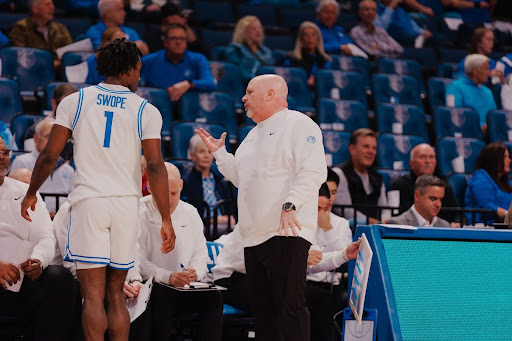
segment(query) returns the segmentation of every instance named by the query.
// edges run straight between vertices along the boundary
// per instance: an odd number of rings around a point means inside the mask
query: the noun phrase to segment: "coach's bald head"
[[[288,88],[284,79],[278,75],[270,74],[254,77],[249,83],[247,87],[245,96],[242,99],[248,117],[253,119],[257,123],[261,122],[270,117],[274,114],[288,107],[287,100]]]

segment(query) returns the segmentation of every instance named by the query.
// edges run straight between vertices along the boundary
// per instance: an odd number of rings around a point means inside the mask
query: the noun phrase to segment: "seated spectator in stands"
[[[509,177],[511,159],[508,148],[500,142],[495,142],[489,144],[482,149],[478,157],[475,169],[476,169],[468,183],[465,196],[464,206],[467,208],[475,208],[491,210],[500,218],[504,218],[507,213],[507,209],[510,205],[512,200],[512,186]],[[485,220],[483,214],[477,213],[475,216],[475,223],[493,223],[496,217],[491,214],[487,214]],[[471,214],[467,213],[466,216],[469,224],[473,223]]]
[[[98,84],[105,81],[105,75],[100,76],[96,68],[97,66],[97,52],[87,58],[86,61],[88,68],[88,73],[86,78],[85,83],[90,84]],[[117,26],[113,26],[108,28],[103,32],[99,48],[107,45],[117,39],[125,38],[125,34],[121,28]]]
[[[48,141],[55,119],[48,116],[36,125],[34,137],[35,147],[35,151],[17,156],[14,160],[11,169],[25,168],[31,171],[34,169],[35,164],[40,152],[44,149]],[[57,165],[51,176],[44,182],[40,189],[41,193],[60,194],[68,194],[74,189],[74,169],[61,158],[60,157]],[[49,197],[45,199],[49,211],[57,211],[56,202],[54,198]],[[61,204],[66,200],[62,198],[59,202]]]
[[[484,85],[487,81],[489,76],[489,58],[480,54],[472,54],[465,57],[464,68],[465,74],[452,82],[445,90],[447,106],[462,107],[471,107],[477,111],[480,117],[480,124],[485,131],[487,129],[486,118],[489,111],[497,108],[492,91]]]
[[[349,147],[350,159],[344,163],[338,166],[333,168],[340,178],[335,204],[340,205],[371,205],[376,207],[364,207],[357,208],[358,214],[358,220],[362,218],[361,213],[368,217],[370,224],[376,224],[379,220],[377,206],[387,206],[387,199],[385,186],[381,175],[373,168],[377,152],[377,137],[376,133],[369,129],[361,128],[352,133],[349,140]],[[352,209],[345,209],[345,216],[347,219],[354,217]]]
[[[445,193],[445,183],[440,179],[432,175],[421,175],[416,179],[414,189],[414,204],[406,211],[400,215],[389,219],[387,223],[392,224],[407,225],[425,227],[451,227],[450,223],[442,218],[438,217],[442,204]]]
[[[502,84],[501,93],[500,92],[501,99],[502,109],[512,111],[512,74],[508,76],[507,77],[503,85]]]
[[[306,71],[308,78],[307,84],[311,88],[315,88],[315,73],[320,69],[330,69],[332,66],[332,59],[329,55],[325,53],[323,46],[323,41],[321,33],[318,27],[313,22],[305,21],[299,27],[294,50],[288,54],[284,61],[285,66],[299,67]]]
[[[227,183],[222,177],[211,172],[211,168],[214,157],[200,137],[196,134],[190,139],[189,146],[189,151],[190,157],[194,165],[188,172],[183,174],[184,188],[182,192],[182,197],[192,199],[202,199],[210,206],[210,217],[214,217],[214,208],[219,200],[232,200],[231,192]],[[218,224],[226,224],[231,216],[230,226],[235,226],[234,217],[226,214],[231,213],[228,205],[222,205],[217,220]]]
[[[95,25],[90,27],[86,34],[88,38],[91,39],[94,49],[98,48],[101,42],[102,35],[105,30],[110,27],[117,26],[121,28],[126,35],[126,39],[133,41],[142,52],[145,55],[149,53],[149,50],[147,45],[141,38],[137,32],[133,29],[122,25],[124,25],[126,13],[124,9],[123,0],[100,0],[98,3],[98,10],[100,17],[100,21]]]
[[[232,41],[228,46],[226,51],[225,60],[241,67],[243,80],[247,82],[255,76],[258,69],[261,65],[272,64],[274,63],[271,50],[267,47],[263,45],[264,37],[263,27],[259,19],[255,16],[245,16],[238,21],[234,29]]]
[[[0,138],[0,201],[2,202],[0,212],[0,250],[4,250],[0,259],[0,316],[17,316],[20,321],[24,321],[23,325],[24,329],[23,334],[26,339],[33,340],[68,340],[71,334],[71,328],[72,314],[78,292],[74,285],[72,276],[69,271],[60,266],[49,265],[55,254],[55,241],[52,231],[52,224],[48,213],[39,194],[37,203],[34,211],[29,210],[32,223],[20,217],[21,200],[15,200],[25,195],[28,185],[5,176],[9,171],[11,152],[7,147],[4,141]],[[32,243],[33,250],[28,258],[20,264],[12,264],[13,259],[5,258],[9,256],[13,257],[21,248],[15,244],[23,242]],[[19,292],[8,291],[6,287],[20,282],[23,272],[24,276]],[[8,246],[17,250],[7,256],[6,251]]]
[[[10,34],[11,45],[19,47],[27,47],[47,50],[51,52],[54,60],[53,64],[56,69],[60,68],[61,64],[60,60],[57,58],[56,49],[73,43],[73,39],[65,25],[54,21],[54,15],[55,7],[52,0],[30,0],[29,5],[31,15],[30,16],[15,23],[12,28]]]
[[[363,0],[359,3],[358,10],[358,14],[361,22],[351,29],[350,35],[352,38],[365,52],[374,57],[399,57],[403,52],[403,47],[390,36],[384,29],[377,27],[374,23],[377,17],[377,5],[375,1],[371,0]]]
[[[401,214],[409,209],[414,204],[415,183],[418,177],[422,175],[433,175],[436,168],[437,163],[435,151],[433,147],[426,143],[423,143],[416,146],[411,150],[409,163],[411,168],[410,174],[398,177],[391,183],[390,190],[398,190],[400,194],[400,198],[399,213]],[[445,184],[445,194],[442,203],[442,207],[459,207],[459,204],[456,199],[452,188],[449,184]],[[460,227],[460,218],[448,212],[441,212],[440,217],[451,222],[453,227]]]
[[[432,33],[428,30],[420,27],[402,7],[398,6],[405,1],[401,0],[382,0],[378,5],[378,17],[374,22],[375,26],[379,27],[387,31],[391,37],[404,44],[410,45],[414,45],[416,39],[421,35],[425,41],[432,38]],[[422,43],[419,47],[423,47]]]
[[[172,24],[180,24],[185,26],[187,34],[187,48],[192,51],[198,52],[202,52],[201,44],[194,30],[189,26],[188,19],[190,12],[190,10],[183,9],[180,3],[172,2],[167,2],[161,8],[161,19],[160,26],[147,34],[147,42],[150,52],[154,52],[164,48],[163,41],[163,36],[167,27]]]
[[[182,95],[191,90],[196,90],[211,91],[217,89],[209,65],[208,61],[204,55],[187,50],[187,42],[186,29],[183,25],[177,24],[172,24],[167,27],[164,36],[164,49],[151,54],[142,58],[141,79],[145,86],[166,89],[171,101],[178,101]]]
[[[14,150],[18,150],[18,148],[11,131],[9,127],[4,122],[0,121],[0,136],[5,142],[9,147],[10,149]]]
[[[9,177],[11,178],[27,184],[30,184],[32,173],[31,171],[25,168],[21,168],[14,170],[9,173]]]
[[[492,0],[491,1],[479,0],[438,0],[446,7],[453,8],[460,14],[461,18],[465,24],[480,25],[491,22],[490,11],[495,5],[496,1]]]
[[[325,52],[331,54],[337,54],[342,53],[348,55],[353,55],[348,45],[349,44],[355,44],[352,40],[341,26],[337,24],[337,22],[340,10],[340,6],[338,2],[334,0],[321,0],[316,8],[317,18],[317,24],[322,34]]]
[[[480,54],[485,56],[490,57],[493,51],[494,45],[494,33],[489,29],[482,27],[473,30],[471,45],[469,50],[469,54]],[[502,83],[504,79],[502,70],[496,68],[497,64],[495,60],[489,59],[489,64],[490,72],[489,77],[496,77],[500,78],[500,82]],[[457,65],[456,72],[454,73],[454,77],[458,77],[463,76],[465,72],[464,65],[466,57],[464,57]]]
[[[153,287],[151,296],[152,316],[151,340],[168,340],[175,322],[174,318],[183,314],[199,313],[200,327],[199,340],[220,340],[222,328],[222,296],[219,291],[183,292],[171,289],[158,283],[179,287],[183,287],[195,281],[201,281],[206,275],[209,258],[206,246],[206,240],[203,233],[203,223],[196,209],[191,205],[180,200],[180,196],[183,185],[179,171],[173,164],[165,163],[168,174],[171,218],[176,229],[176,243],[174,248],[169,254],[164,254],[160,251],[161,239],[161,218],[152,195],[142,198],[140,204],[140,224],[138,244],[140,252],[140,269],[142,277],[145,281],[153,275],[156,283]]]

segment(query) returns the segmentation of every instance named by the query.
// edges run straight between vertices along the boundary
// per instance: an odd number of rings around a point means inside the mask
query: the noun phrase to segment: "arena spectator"
[[[311,88],[315,88],[315,73],[320,69],[330,69],[332,66],[332,58],[324,51],[322,35],[319,28],[313,23],[305,20],[299,27],[295,44],[294,50],[289,53],[284,61],[285,66],[299,67],[306,71],[308,78],[307,84]]]
[[[162,283],[176,287],[183,287],[195,281],[201,281],[206,275],[209,258],[206,246],[206,240],[203,233],[203,223],[196,209],[191,205],[180,200],[180,196],[183,185],[179,170],[172,164],[166,163],[168,175],[171,217],[173,225],[177,227],[175,248],[169,254],[162,254],[159,247],[161,243],[160,228],[160,216],[152,195],[141,199],[140,208],[140,223],[138,245],[140,252],[140,269],[142,277],[145,281],[152,276],[157,284],[154,285],[151,296],[152,314],[151,340],[168,340],[175,322],[175,318],[183,314],[192,313],[199,313],[200,324],[199,340],[220,340],[222,328],[222,294],[218,291],[199,291],[183,292],[171,289],[157,283]]]
[[[341,26],[337,24],[338,17],[340,12],[340,6],[338,2],[334,0],[321,0],[316,8],[317,18],[317,25],[321,31],[324,44],[325,53],[336,54],[342,53],[348,55],[353,55],[348,45],[354,43],[352,40]]]
[[[358,10],[358,15],[360,19],[360,23],[351,30],[350,35],[352,38],[365,52],[374,57],[399,57],[403,52],[403,47],[397,42],[383,29],[375,25],[375,21],[377,17],[377,5],[375,1],[371,0],[363,0],[359,3]]]
[[[97,52],[87,58],[86,61],[88,68],[88,73],[86,78],[85,83],[90,84],[98,84],[101,82],[105,81],[105,77],[99,75],[96,68],[97,64]],[[100,45],[100,48],[104,46],[117,39],[125,38],[125,34],[121,28],[117,26],[113,26],[108,28],[103,32]]]
[[[388,220],[388,224],[394,224],[427,227],[450,227],[450,223],[438,217],[442,204],[441,205],[445,192],[445,183],[440,179],[432,175],[421,175],[416,179],[414,189],[414,204],[406,211],[399,216],[393,217]]]
[[[52,0],[29,0],[30,16],[15,23],[12,28],[10,34],[11,45],[13,46],[43,49],[50,51],[53,55],[54,60],[53,64],[56,69],[60,68],[61,64],[57,57],[56,49],[71,44],[73,39],[65,25],[54,21],[54,17],[55,7]]]
[[[97,49],[100,45],[103,32],[108,28],[114,26],[120,27],[126,35],[127,39],[133,41],[145,56],[149,51],[147,44],[141,40],[141,38],[137,32],[133,29],[128,27],[122,26],[125,21],[126,13],[124,9],[123,0],[100,0],[98,3],[98,9],[100,17],[100,21],[95,25],[90,27],[86,34],[91,39],[94,49]]]
[[[491,22],[490,14],[491,10],[495,5],[496,1],[492,0],[491,1],[479,0],[439,0],[444,6],[455,9],[460,15],[464,23],[476,26]]]
[[[243,79],[246,83],[255,76],[258,69],[261,65],[269,64],[273,64],[273,59],[271,50],[263,44],[264,40],[264,34],[263,27],[259,19],[255,16],[245,16],[238,21],[234,29],[232,41],[228,46],[225,57],[226,61],[241,66]]]
[[[508,148],[500,142],[495,142],[489,144],[482,149],[478,157],[475,169],[476,169],[468,183],[466,191],[464,204],[466,208],[474,208],[487,209],[496,213],[497,217],[504,218],[507,214],[507,209],[510,205],[512,200],[512,183],[509,179],[510,166],[511,160]],[[496,218],[488,213],[485,220],[483,214],[479,213],[475,215],[475,223],[492,223]],[[468,212],[466,215],[468,223],[472,223],[472,216]]]
[[[423,143],[416,146],[411,150],[409,163],[411,170],[409,174],[398,177],[391,183],[390,190],[399,190],[400,196],[399,213],[401,214],[410,209],[414,203],[415,185],[417,178],[423,175],[433,175],[437,165],[436,154],[434,148],[428,144]],[[442,207],[460,207],[456,199],[452,188],[448,183],[444,187],[444,197],[442,201]],[[460,227],[460,219],[447,212],[441,212],[438,216],[453,223],[453,227]]]
[[[487,127],[486,120],[487,114],[489,110],[496,109],[496,104],[491,90],[484,85],[487,81],[489,76],[489,58],[480,54],[472,54],[465,57],[464,68],[465,74],[451,83],[446,89],[446,103],[448,106],[463,107],[471,107],[477,111],[480,117],[480,124],[485,131]]]
[[[350,159],[346,162],[338,166],[333,168],[340,178],[335,204],[342,205],[364,205],[387,206],[387,199],[385,186],[381,175],[377,173],[373,166],[377,152],[377,140],[376,133],[369,129],[362,128],[353,132],[350,137],[349,146]],[[368,217],[370,224],[376,224],[379,220],[377,207],[359,207],[358,211]],[[352,209],[345,209],[345,217],[350,218],[354,217]],[[357,219],[363,218],[358,214]]]
[[[192,89],[199,90],[215,90],[216,86],[210,70],[208,62],[205,56],[201,54],[187,50],[187,40],[186,29],[183,25],[177,24],[171,24],[166,29],[164,36],[164,49],[151,54],[142,58],[141,80],[146,86],[166,89],[170,97],[171,101],[178,101],[182,95]]]

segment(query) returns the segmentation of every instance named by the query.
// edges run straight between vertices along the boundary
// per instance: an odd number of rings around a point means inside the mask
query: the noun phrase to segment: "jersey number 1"
[[[104,142],[103,147],[106,148],[110,148],[111,132],[113,117],[114,112],[106,111],[105,112],[104,116],[106,117],[106,125],[105,129]]]

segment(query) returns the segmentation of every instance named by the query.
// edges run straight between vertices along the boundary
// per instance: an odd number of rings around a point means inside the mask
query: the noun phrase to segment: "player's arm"
[[[36,162],[32,173],[31,182],[21,206],[21,212],[23,217],[31,222],[28,212],[29,206],[34,212],[37,200],[36,193],[54,169],[57,163],[59,156],[67,142],[71,136],[71,130],[63,126],[54,123],[48,142],[46,146],[40,154]]]
[[[147,166],[146,171],[149,184],[152,190],[152,194],[162,218],[162,226],[161,233],[163,241],[162,248],[162,253],[168,253],[174,248],[175,240],[175,235],[170,216],[169,200],[168,179],[167,171],[165,167],[161,153],[161,139],[144,139],[142,143],[145,158],[147,162]]]

